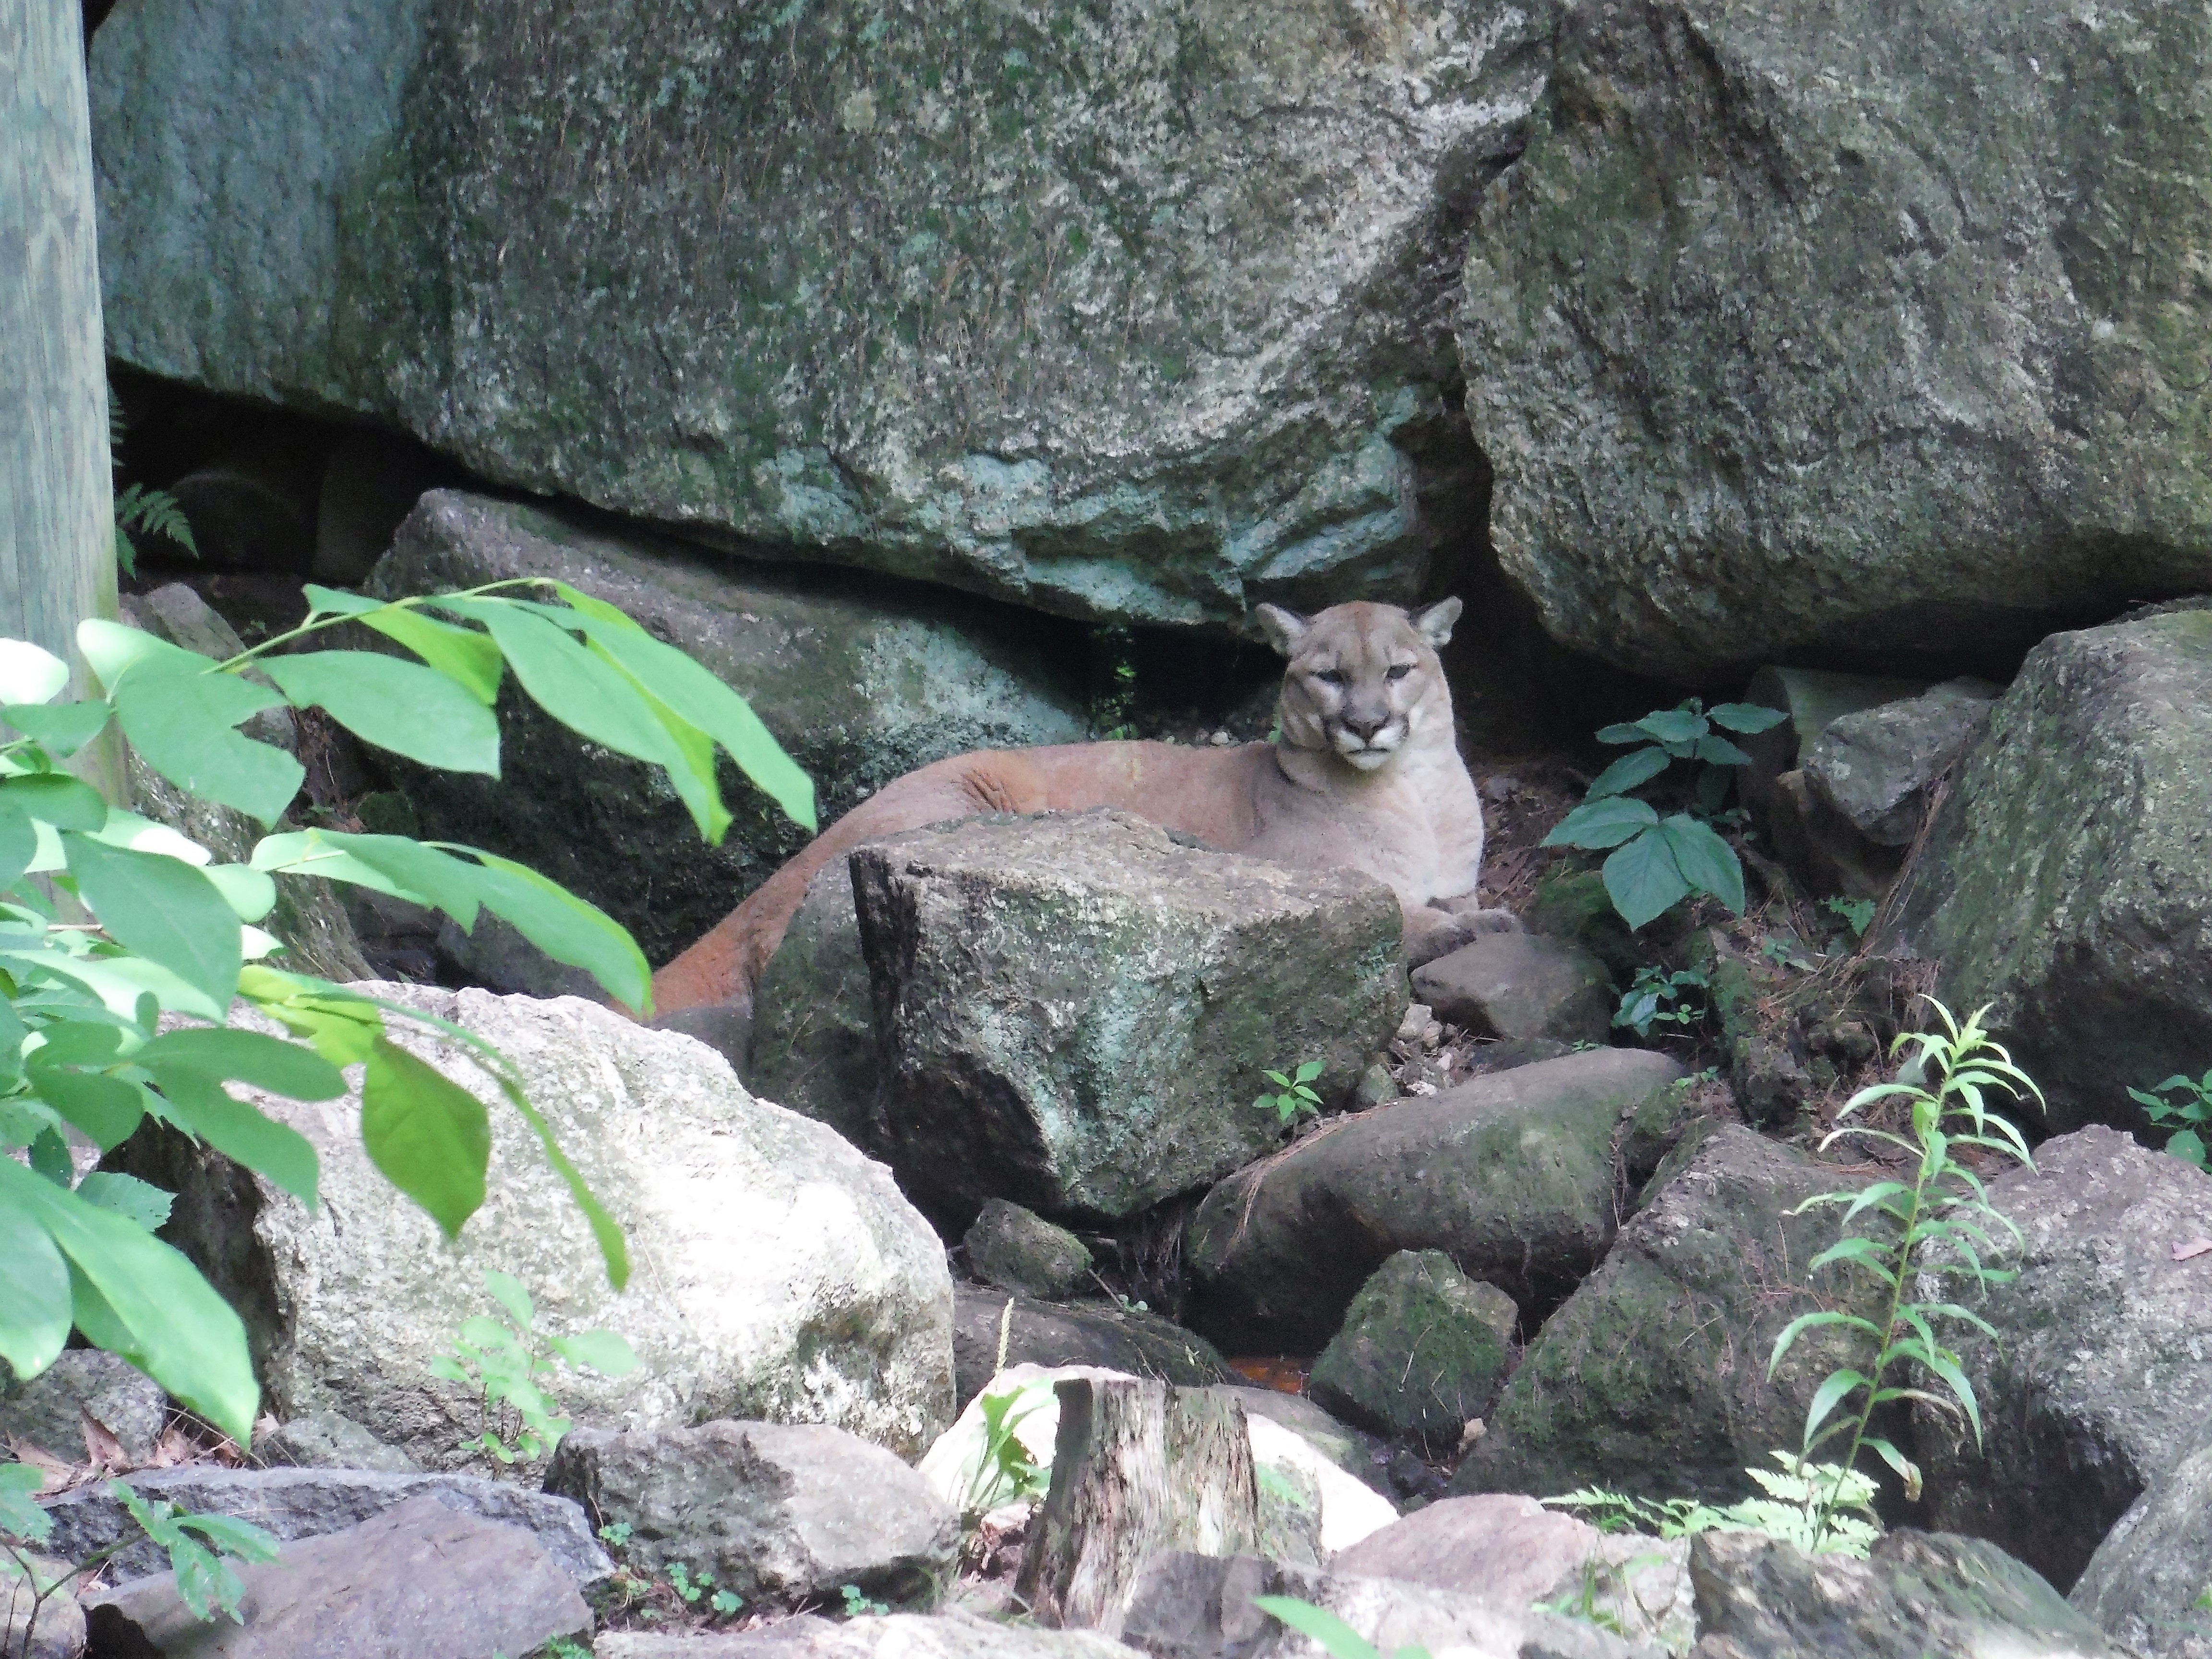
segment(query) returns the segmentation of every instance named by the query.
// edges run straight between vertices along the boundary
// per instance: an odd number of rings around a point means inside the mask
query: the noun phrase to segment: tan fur
[[[1412,615],[1394,606],[1358,602],[1334,607],[1310,619],[1268,605],[1259,610],[1272,643],[1289,659],[1278,708],[1281,740],[1217,750],[1152,742],[1112,742],[966,754],[936,763],[893,781],[815,839],[714,929],[653,977],[658,1012],[749,1000],[817,870],[861,843],[916,827],[982,813],[1118,807],[1219,848],[1306,868],[1356,867],[1392,885],[1405,908],[1408,957],[1418,963],[1455,947],[1488,919],[1473,908],[1485,834],[1478,795],[1455,748],[1450,696],[1436,655],[1461,608],[1450,599]]]

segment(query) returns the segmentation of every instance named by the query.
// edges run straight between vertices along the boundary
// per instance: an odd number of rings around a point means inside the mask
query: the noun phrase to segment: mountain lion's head
[[[1450,740],[1450,702],[1436,650],[1448,641],[1462,604],[1450,597],[1411,612],[1389,605],[1358,602],[1335,605],[1311,617],[1271,605],[1258,605],[1256,614],[1271,643],[1289,661],[1278,707],[1283,742],[1295,748],[1332,752],[1355,769],[1370,772],[1389,763],[1418,731],[1438,726]]]

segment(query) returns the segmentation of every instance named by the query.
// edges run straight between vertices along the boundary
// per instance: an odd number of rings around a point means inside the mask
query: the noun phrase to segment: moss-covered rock
[[[433,491],[422,499],[371,579],[374,590],[390,596],[463,588],[518,576],[556,577],[621,607],[735,688],[815,781],[824,824],[883,784],[936,758],[975,749],[1077,741],[1085,732],[1078,699],[1064,672],[1073,634],[1062,624],[939,591],[828,572],[718,563],[696,549],[647,535],[587,527],[580,520],[462,492]],[[408,789],[426,833],[514,856],[594,901],[629,927],[656,964],[690,945],[809,838],[725,761],[721,789],[734,820],[721,847],[708,848],[658,769],[596,750],[535,709],[510,682],[501,696],[502,777],[407,770]]]
[[[2027,1126],[2061,1132],[2096,1121],[2141,1129],[2145,1117],[2126,1091],[2212,1065],[2212,611],[2183,609],[2104,628],[2055,635],[2030,653],[1938,817],[1903,913],[1911,944],[1942,965],[1941,994],[1960,1013],[1992,1002],[1990,1020],[2048,1098],[2048,1115]]]
[[[1492,532],[1507,572],[1529,588],[1557,637],[1626,665],[1685,680],[1781,657],[2002,659],[2074,616],[2212,586],[2212,295],[2197,276],[2212,235],[2212,131],[2202,116],[2212,21],[2185,7],[2080,14],[2015,0],[1926,0],[1813,9],[1717,0],[1579,0],[1565,9],[1549,95],[1523,158],[1485,198],[1470,248],[1459,331],[1474,431],[1496,470]]]
[[[1430,1097],[1410,1099],[1346,1118],[1216,1187],[1194,1216],[1184,1254],[1194,1280],[1193,1322],[1226,1342],[1314,1352],[1331,1337],[1368,1276],[1398,1250],[1441,1250],[1462,1272],[1505,1290],[1517,1303],[1540,1304],[1560,1298],[1602,1258],[1617,1227],[1621,1188],[1616,1142],[1624,1121],[1682,1074],[1675,1062],[1656,1053],[1601,1048],[1491,1074]]]
[[[1346,1420],[1386,1436],[1414,1437],[1437,1446],[1455,1446],[1468,1421],[1486,1413],[1510,1362],[1512,1334],[1519,1313],[1511,1299],[1494,1286],[1468,1279],[1440,1250],[1393,1255],[1370,1279],[1348,1309],[1344,1324],[1315,1363],[1309,1384],[1315,1401]]]
[[[1553,1495],[1594,1485],[1647,1497],[1730,1501],[1755,1492],[1743,1469],[1801,1443],[1806,1407],[1820,1382],[1850,1358],[1843,1341],[1820,1329],[1805,1333],[1771,1381],[1766,1360],[1779,1330],[1796,1315],[1835,1305],[1848,1281],[1832,1267],[1808,1284],[1803,1265],[1836,1237],[1833,1210],[1794,1213],[1809,1196],[1856,1187],[1856,1179],[1733,1124],[1711,1132],[1675,1175],[1623,1229],[1601,1267],[1544,1323],[1488,1420],[1488,1431],[1457,1473],[1451,1490]]]
[[[1092,1257],[1088,1248],[1073,1233],[1006,1200],[988,1200],[963,1237],[968,1268],[975,1276],[995,1288],[1044,1298],[1066,1297],[1091,1289]]]
[[[870,0],[684,0],[659,9],[507,0],[348,0],[331,7],[121,5],[94,36],[91,78],[110,349],[126,362],[214,390],[389,422],[500,483],[568,495],[726,542],[945,581],[1070,614],[1169,622],[1237,621],[1253,599],[1410,598],[1479,516],[1483,477],[1459,410],[1449,312],[1475,190],[1511,157],[1542,77],[1550,6],[1423,0],[1378,15],[1316,0],[1200,0],[1194,5],[1012,8],[985,0],[886,9]]]

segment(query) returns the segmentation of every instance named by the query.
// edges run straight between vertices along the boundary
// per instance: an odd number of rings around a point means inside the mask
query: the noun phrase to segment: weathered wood
[[[81,618],[115,615],[112,503],[91,149],[78,0],[0,0],[0,636],[26,638],[74,662],[73,635]]]
[[[1156,1380],[1072,1379],[1056,1383],[1060,1415],[1051,1485],[1037,1522],[1031,1527],[1016,1591],[1044,1624],[1117,1632],[1139,1571],[1150,1558],[1167,1549],[1228,1554],[1254,1549],[1258,1534],[1257,1491],[1243,1412],[1234,1398],[1200,1389],[1171,1389]]]

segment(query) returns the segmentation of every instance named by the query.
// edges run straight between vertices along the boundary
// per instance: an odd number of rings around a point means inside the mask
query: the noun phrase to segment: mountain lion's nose
[[[1345,726],[1364,741],[1370,741],[1389,723],[1388,713],[1370,716],[1347,711],[1342,719]]]

